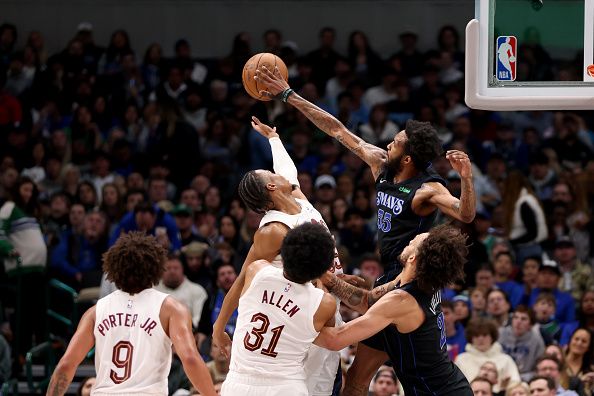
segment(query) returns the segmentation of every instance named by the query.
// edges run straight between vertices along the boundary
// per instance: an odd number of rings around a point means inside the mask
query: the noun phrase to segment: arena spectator
[[[189,280],[184,274],[184,270],[180,259],[175,256],[169,256],[165,264],[165,270],[159,283],[155,288],[160,291],[173,296],[179,301],[185,304],[190,311],[194,328],[197,328],[199,322],[202,314],[203,307],[207,299],[207,292],[203,287]]]
[[[497,324],[491,320],[480,318],[469,322],[466,329],[466,338],[468,343],[466,346],[466,351],[458,356],[455,361],[456,365],[462,370],[467,379],[475,379],[482,364],[487,361],[492,361],[497,366],[499,382],[495,391],[499,391],[499,389],[505,389],[505,385],[510,382],[520,382],[520,376],[517,366],[511,357],[503,352],[501,345],[497,342],[498,336]]]
[[[451,360],[454,361],[459,354],[465,352],[466,340],[464,333],[464,326],[456,320],[454,312],[454,306],[450,301],[444,300],[441,305],[442,311],[444,315],[446,339],[448,353]]]
[[[557,239],[554,246],[553,257],[559,264],[559,268],[561,273],[561,277],[559,283],[559,291],[570,293],[576,302],[580,301],[584,292],[594,288],[594,279],[591,266],[583,262],[577,257],[577,253],[572,239],[566,236]]]
[[[542,377],[549,378],[553,381],[554,387],[551,389],[556,389],[556,395],[567,396],[576,396],[583,391],[583,385],[579,379],[573,381],[568,384],[569,388],[564,388],[561,384],[561,371],[562,367],[556,357],[548,355],[545,355],[539,359],[536,364],[536,370],[537,376],[532,379]]]
[[[529,298],[529,305],[532,306],[536,301],[536,299],[541,290],[545,290],[550,292],[555,296],[556,304],[556,310],[555,317],[559,323],[564,323],[572,321],[575,319],[575,303],[570,294],[559,290],[558,286],[561,277],[561,273],[557,262],[549,259],[544,259],[540,266],[537,278],[537,288],[533,289]]]
[[[519,305],[512,315],[512,320],[511,325],[502,329],[499,338],[499,342],[505,352],[513,358],[519,370],[522,381],[528,381],[534,374],[536,360],[544,353],[545,345],[539,332],[531,331],[535,321],[534,311],[524,305]]]

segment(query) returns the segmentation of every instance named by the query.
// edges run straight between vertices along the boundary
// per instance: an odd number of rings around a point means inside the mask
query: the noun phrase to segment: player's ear
[[[266,187],[269,191],[273,191],[277,189],[277,187],[275,183],[270,182],[266,184]]]

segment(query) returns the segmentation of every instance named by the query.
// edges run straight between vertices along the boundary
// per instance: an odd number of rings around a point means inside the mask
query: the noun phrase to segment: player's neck
[[[412,178],[418,175],[419,171],[415,168],[412,166],[408,168],[407,167],[403,168],[402,169],[399,173],[394,176],[393,182],[396,183],[400,183],[407,180]]]
[[[416,271],[415,266],[409,263],[407,263],[404,267],[404,268],[401,274],[400,281],[402,285],[407,284],[411,282],[415,279],[416,275]]]
[[[274,204],[274,209],[284,213],[292,215],[297,214],[301,212],[301,206],[290,193],[287,195],[280,195],[276,197]]]

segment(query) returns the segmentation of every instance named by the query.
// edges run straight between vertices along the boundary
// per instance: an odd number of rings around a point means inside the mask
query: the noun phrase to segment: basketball
[[[594,77],[594,65],[589,65],[587,68],[587,72],[590,77]]]
[[[249,95],[254,98],[263,101],[268,101],[272,99],[268,97],[260,95],[260,90],[265,90],[268,88],[261,82],[259,82],[254,79],[255,73],[259,67],[264,66],[274,72],[275,65],[277,66],[282,77],[286,80],[288,80],[288,71],[284,62],[276,55],[269,53],[260,53],[251,57],[244,66],[242,74],[242,79],[244,88]]]

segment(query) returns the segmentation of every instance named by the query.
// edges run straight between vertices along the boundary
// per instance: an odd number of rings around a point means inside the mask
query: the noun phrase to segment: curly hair
[[[325,227],[319,224],[309,223],[304,223],[288,232],[283,241],[281,248],[281,256],[283,260],[283,266],[285,275],[291,280],[297,283],[305,283],[319,277],[332,267],[335,255],[335,243],[333,237]]]
[[[459,280],[463,280],[465,275],[464,270],[464,265],[467,260],[468,248],[466,245],[466,236],[462,234],[459,230],[451,226],[445,225],[441,225],[432,229],[427,237],[419,246],[417,254],[416,275],[418,286],[427,293],[433,293]]]
[[[404,153],[410,156],[415,167],[419,170],[423,170],[427,168],[432,161],[443,153],[441,142],[434,127],[428,122],[422,122],[414,120],[407,120],[405,128],[405,132],[407,136],[407,140],[404,146]]]
[[[165,260],[167,253],[165,249],[158,243],[154,237],[140,232],[130,232],[119,237],[117,241],[103,256],[103,270],[106,274],[108,280],[114,282],[117,287],[123,291],[130,294],[135,294],[152,287],[158,283],[164,271]]]
[[[238,187],[238,193],[241,198],[247,207],[257,213],[265,213],[273,204],[265,184],[261,177],[259,177],[255,170],[253,170],[246,173],[241,180]]]

